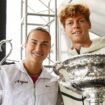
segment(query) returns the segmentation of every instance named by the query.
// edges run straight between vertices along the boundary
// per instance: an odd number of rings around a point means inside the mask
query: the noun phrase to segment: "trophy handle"
[[[3,63],[11,53],[12,51],[13,46],[12,45],[11,40],[3,40],[1,41],[0,42],[0,52],[2,52],[2,45],[6,43],[9,43],[11,48],[10,49],[8,53],[0,62],[0,67]]]

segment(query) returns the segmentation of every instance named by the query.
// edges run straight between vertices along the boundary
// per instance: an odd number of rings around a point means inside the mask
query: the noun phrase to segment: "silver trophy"
[[[81,55],[78,55],[68,59],[62,62],[56,63],[54,70],[60,77],[60,83],[67,88],[78,93],[82,95],[89,101],[89,105],[103,105],[103,103],[105,95],[105,55],[99,54],[85,54]]]
[[[3,45],[8,43],[10,45],[10,49],[8,53],[0,62],[0,67],[3,63],[11,53],[12,51],[13,46],[12,45],[11,40],[9,40],[3,39],[5,40],[1,40],[0,43],[0,52],[2,52],[2,47]]]

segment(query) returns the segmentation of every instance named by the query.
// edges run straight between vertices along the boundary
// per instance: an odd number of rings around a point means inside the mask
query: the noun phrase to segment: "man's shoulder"
[[[99,41],[97,42],[101,41],[105,41],[105,36],[101,37],[99,37],[92,40],[95,41]]]

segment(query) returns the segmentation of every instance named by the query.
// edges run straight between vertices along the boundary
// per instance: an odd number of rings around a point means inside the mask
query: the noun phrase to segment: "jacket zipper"
[[[33,84],[34,92],[34,105],[36,104],[36,94],[35,87],[35,83]]]

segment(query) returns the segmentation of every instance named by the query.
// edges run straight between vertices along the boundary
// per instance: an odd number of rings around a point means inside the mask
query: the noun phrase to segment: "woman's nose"
[[[37,44],[35,48],[36,51],[41,51],[41,45],[39,44]]]

